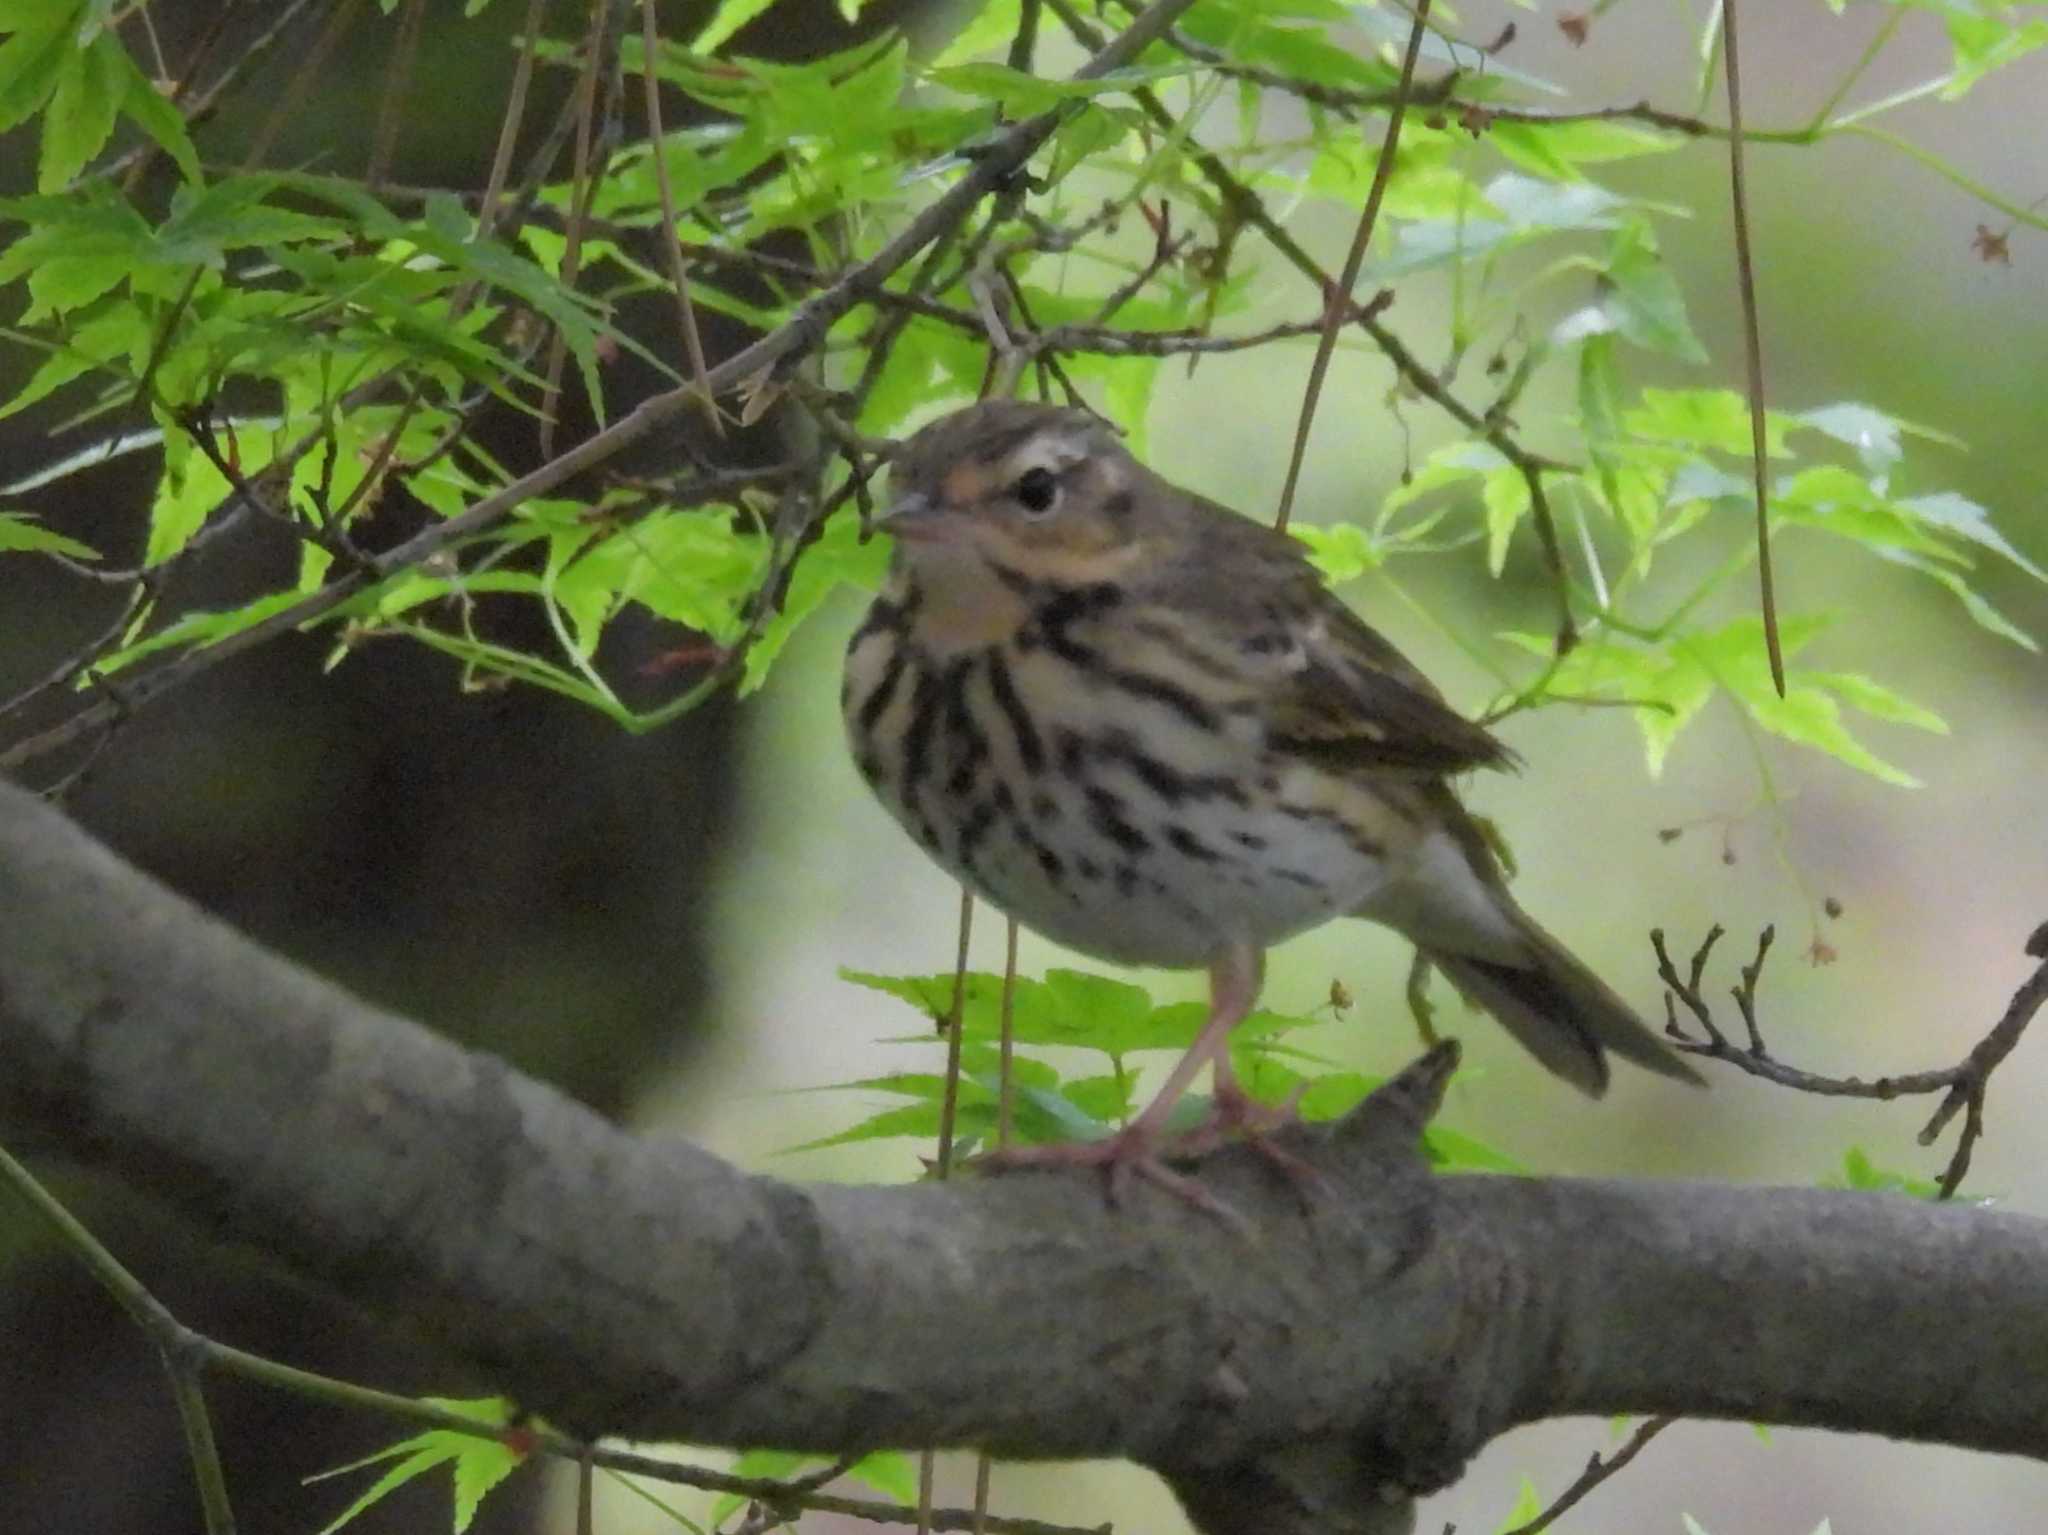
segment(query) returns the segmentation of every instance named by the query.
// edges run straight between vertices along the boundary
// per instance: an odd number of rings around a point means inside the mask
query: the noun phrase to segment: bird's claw
[[[1174,1155],[1199,1156],[1219,1147],[1235,1134],[1288,1179],[1307,1208],[1311,1198],[1328,1192],[1328,1182],[1314,1166],[1273,1141],[1273,1134],[1302,1123],[1298,1106],[1307,1084],[1297,1087],[1281,1105],[1268,1105],[1253,1098],[1234,1081],[1218,1084],[1212,1098],[1214,1113],[1208,1122],[1173,1142]]]
[[[1327,1181],[1314,1166],[1272,1140],[1274,1133],[1300,1123],[1298,1088],[1282,1105],[1267,1105],[1253,1098],[1233,1081],[1219,1086],[1213,1097],[1214,1113],[1206,1123],[1187,1133],[1167,1138],[1136,1122],[1099,1141],[1001,1148],[976,1159],[973,1165],[992,1172],[1029,1168],[1099,1168],[1104,1177],[1108,1204],[1120,1208],[1133,1178],[1140,1179],[1244,1233],[1250,1230],[1244,1218],[1198,1179],[1171,1167],[1168,1162],[1200,1159],[1238,1136],[1287,1179],[1305,1206],[1328,1189]]]
[[[1162,1153],[1183,1154],[1179,1139],[1164,1145],[1152,1131],[1133,1124],[1101,1140],[1001,1148],[974,1159],[974,1165],[991,1173],[1034,1168],[1097,1168],[1104,1175],[1107,1203],[1121,1208],[1133,1178],[1142,1180],[1243,1233],[1250,1229],[1244,1217],[1195,1178],[1169,1167]]]

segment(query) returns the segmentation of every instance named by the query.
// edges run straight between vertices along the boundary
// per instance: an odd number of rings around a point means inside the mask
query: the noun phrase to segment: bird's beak
[[[912,540],[931,540],[941,535],[939,519],[940,507],[928,494],[908,493],[897,498],[881,520],[881,526],[895,537]]]

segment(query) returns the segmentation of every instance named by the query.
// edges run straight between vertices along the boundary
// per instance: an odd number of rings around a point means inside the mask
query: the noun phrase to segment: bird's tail
[[[1524,938],[1523,952],[1512,963],[1426,948],[1422,951],[1466,999],[1493,1016],[1551,1072],[1596,1098],[1604,1092],[1609,1076],[1605,1054],[1607,1050],[1663,1076],[1700,1086],[1704,1080],[1661,1040],[1611,988],[1510,902],[1506,902]]]

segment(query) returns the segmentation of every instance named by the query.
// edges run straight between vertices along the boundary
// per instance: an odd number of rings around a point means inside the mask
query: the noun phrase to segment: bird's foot
[[[1310,1163],[1270,1139],[1278,1132],[1303,1123],[1298,1107],[1307,1084],[1297,1087],[1282,1104],[1268,1105],[1252,1097],[1234,1079],[1217,1084],[1212,1099],[1214,1113],[1206,1123],[1172,1143],[1174,1155],[1202,1155],[1237,1136],[1286,1177],[1304,1201],[1327,1190],[1327,1181]]]
[[[1038,1168],[1095,1168],[1104,1175],[1108,1204],[1120,1207],[1133,1179],[1140,1179],[1239,1230],[1248,1229],[1244,1218],[1195,1178],[1168,1166],[1162,1153],[1169,1151],[1178,1158],[1185,1153],[1184,1137],[1165,1141],[1147,1125],[1136,1122],[1101,1140],[999,1148],[973,1160],[975,1166],[993,1172]]]

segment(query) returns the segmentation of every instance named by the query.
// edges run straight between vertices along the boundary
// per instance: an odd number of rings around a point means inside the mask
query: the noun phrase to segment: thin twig
[[[196,1375],[215,1370],[345,1410],[374,1413],[406,1423],[506,1443],[573,1464],[582,1463],[652,1480],[884,1524],[907,1523],[907,1511],[898,1503],[830,1495],[796,1482],[743,1477],[635,1452],[605,1448],[536,1423],[524,1423],[509,1437],[505,1427],[415,1398],[394,1394],[305,1370],[216,1341],[185,1326],[10,1154],[0,1147],[0,1185],[18,1195],[136,1323],[151,1337],[169,1340],[169,1350]],[[992,1516],[986,1520],[987,1535],[1108,1535],[1109,1527],[1079,1528],[1030,1519]],[[967,1531],[976,1528],[972,1509],[940,1508],[932,1510],[933,1531]]]
[[[1353,317],[1391,363],[1403,386],[1436,405],[1461,426],[1484,440],[1518,468],[1568,471],[1573,467],[1530,451],[1517,443],[1501,424],[1489,422],[1455,396],[1426,364],[1377,317],[1392,299],[1389,293],[1355,309]],[[1191,162],[1217,192],[1230,216],[1257,230],[1270,245],[1314,286],[1320,302],[1327,304],[1336,281],[1272,214],[1261,197],[1231,172],[1218,156],[1195,140],[1183,146]],[[1073,12],[1064,0],[1043,0],[1085,47],[1100,36]],[[1171,119],[1147,89],[1139,88],[1132,95],[1156,120],[1170,126]]]
[[[1554,654],[1561,658],[1576,646],[1578,635],[1571,608],[1569,579],[1554,519],[1543,482],[1543,469],[1532,461],[1522,461],[1514,465],[1522,476],[1530,500],[1532,521],[1537,531],[1546,566],[1552,578],[1559,608],[1559,625],[1554,645]]]
[[[478,206],[479,237],[495,229],[499,202],[507,178],[519,131],[523,121],[540,29],[545,19],[547,0],[529,0],[518,53],[492,162]]]
[[[388,173],[394,156],[402,117],[401,104],[417,59],[419,39],[426,6],[425,0],[410,0],[403,15],[380,102],[366,182],[373,189],[380,184]]]
[[[942,1105],[934,1176],[941,1180],[947,1179],[951,1171],[957,1112],[968,952],[974,902],[972,892],[962,886],[958,922],[958,940],[952,1001],[946,1027],[947,1049]],[[936,1464],[936,1452],[928,1447],[919,1454],[916,1528],[920,1535],[929,1535],[932,1525]]]
[[[1754,268],[1746,199],[1737,20],[1738,0],[1723,0],[1722,21],[1725,37],[1725,78],[1730,120],[1729,157],[1733,233],[1744,327],[1746,382],[1751,423],[1760,605],[1772,680],[1780,698],[1786,696],[1787,684],[1776,609],[1769,529],[1764,376]]]
[[[597,466],[691,407],[700,393],[689,384],[649,398],[622,418],[452,518],[437,524],[266,619],[204,649],[187,651],[128,684],[129,707],[139,707],[237,654],[324,617],[375,582],[412,567],[439,551],[496,527],[523,503]],[[953,230],[984,197],[1006,183],[1053,134],[1075,106],[1066,103],[1012,125],[990,141],[966,174],[876,252],[829,287],[805,300],[785,323],[714,367],[704,382],[717,393],[819,345],[834,321],[862,302],[863,292],[879,284],[946,231]],[[1155,4],[1081,66],[1073,78],[1090,79],[1120,67],[1134,57],[1191,6],[1195,0],[1155,0]],[[104,702],[81,710],[61,723],[0,751],[0,771],[7,771],[80,739],[105,724],[114,711]]]
[[[299,537],[347,564],[360,564],[363,556],[348,539],[337,517],[317,535],[310,525],[293,517],[288,510],[272,507],[258,491],[256,484],[243,476],[231,457],[222,453],[204,409],[191,408],[177,411],[172,417],[229,487],[230,510],[237,507],[258,518],[283,526]],[[363,483],[382,473],[382,454]],[[230,449],[234,448],[233,427],[230,423]]]
[[[1667,1415],[1645,1419],[1621,1446],[1605,1457],[1595,1453],[1579,1477],[1534,1519],[1506,1531],[1501,1535],[1539,1535],[1594,1490],[1629,1464],[1657,1435],[1678,1420]]]
[[[942,261],[960,237],[958,225],[947,228],[932,245],[911,277],[907,291],[895,295],[901,304],[880,309],[880,322],[871,329],[866,344],[869,351],[857,381],[851,391],[852,415],[857,420],[913,316],[915,305],[932,302],[924,297],[934,287]],[[882,282],[877,282],[863,295],[864,301],[882,293],[895,293]],[[934,303],[933,308],[946,309],[948,314],[959,314],[963,323],[972,326],[973,316]]]
[[[244,170],[254,169],[266,159],[277,135],[287,118],[303,113],[312,83],[319,78],[332,51],[353,21],[362,0],[340,0],[333,12],[252,138],[243,158]]]
[[[975,1483],[972,1510],[973,1520],[972,1529],[973,1535],[982,1535],[987,1528],[989,1507],[992,1490],[993,1458],[986,1450],[977,1453]]]
[[[160,1352],[168,1375],[200,1501],[206,1535],[235,1535],[236,1523],[206,1399],[197,1371],[167,1348]]]
[[[944,1027],[947,1045],[943,1090],[933,1175],[939,1182],[948,1179],[953,1167],[963,1043],[968,960],[974,908],[973,892],[963,885],[960,892],[953,994]],[[919,1535],[929,1535],[935,1490],[936,1452],[926,1447],[919,1455],[916,1529]]]
[[[0,704],[0,722],[5,720],[47,693],[72,683],[117,644],[135,614],[149,595],[154,582],[141,572],[126,593],[126,601],[105,626],[40,677]]]
[[[570,208],[565,247],[560,262],[559,281],[564,290],[573,290],[580,274],[581,250],[594,179],[590,171],[597,83],[601,67],[608,0],[591,0],[591,20],[575,90],[575,138],[571,172]],[[552,457],[566,351],[566,335],[558,326],[549,341],[543,388],[539,408],[538,445],[542,458]]]
[[[670,277],[678,308],[678,323],[690,367],[692,383],[703,393],[704,412],[715,434],[724,434],[720,414],[706,384],[708,365],[695,314],[677,228],[678,218],[666,156],[656,60],[659,46],[656,11],[652,0],[642,0],[645,97],[651,155],[662,212],[662,246],[668,260]]]
[[[1399,88],[1392,105],[1370,188],[1336,287],[1325,296],[1327,316],[1308,377],[1275,522],[1276,531],[1286,530],[1305,457],[1307,442],[1339,330],[1345,322],[1396,157],[1400,133],[1426,27],[1431,0],[1416,0],[1408,42],[1402,63]]]
[[[1280,72],[1234,62],[1223,51],[1198,42],[1177,30],[1166,39],[1177,51],[1208,66],[1215,74],[1278,91],[1353,120],[1367,112],[1388,109],[1403,92],[1398,88],[1391,91],[1352,90],[1298,79]],[[1435,80],[1416,83],[1406,96],[1413,105],[1451,102],[1456,84],[1464,76],[1455,70]]]
[[[995,1144],[999,1151],[1011,1145],[1013,1125],[1013,1011],[1019,929],[1016,918],[1006,919],[1006,960],[1000,1007],[1000,1047],[998,1081],[998,1109]],[[1042,8],[1041,0],[1021,0],[1018,29],[1013,35],[1007,56],[1008,67],[1021,72],[1032,71]],[[974,1535],[982,1535],[988,1527],[994,1461],[990,1452],[983,1448],[976,1453],[972,1509]],[[1107,305],[1099,318],[1105,320],[1116,311],[1117,301]],[[1035,338],[1042,342],[1043,332]]]
[[[947,1056],[934,1176],[942,1181],[949,1176],[953,1166],[968,957],[974,907],[972,891],[963,885],[959,905],[953,994],[946,1022]]]
[[[1007,1148],[1013,1139],[1013,1101],[1014,1005],[1017,976],[1019,937],[1019,924],[1015,916],[1007,919],[1006,956],[999,1019],[999,1096],[997,1130],[997,1148]]]
[[[1774,1058],[1766,1048],[1756,1007],[1756,987],[1775,933],[1768,926],[1761,932],[1755,958],[1740,969],[1740,984],[1730,990],[1745,1025],[1748,1045],[1737,1045],[1716,1023],[1701,987],[1707,959],[1724,930],[1714,925],[1694,953],[1687,974],[1681,977],[1660,928],[1650,933],[1660,976],[1666,988],[1666,1031],[1679,1051],[1726,1063],[1776,1085],[1812,1095],[1883,1101],[1940,1093],[1944,1098],[1916,1139],[1921,1146],[1932,1145],[1959,1111],[1965,1118],[1956,1148],[1938,1180],[1940,1198],[1952,1198],[1969,1168],[1974,1148],[1984,1131],[1984,1104],[1990,1076],[2018,1044],[2032,1018],[2048,1003],[2048,922],[2029,937],[2025,953],[2044,961],[2014,994],[2000,1019],[1956,1066],[1876,1078],[1832,1077],[1789,1066]],[[1698,1037],[1685,1033],[1676,1019],[1681,1004],[1701,1029]]]
[[[175,84],[171,101],[183,111],[188,130],[200,127],[217,111],[222,99],[246,71],[262,59],[307,8],[328,0],[288,0],[265,30],[250,42],[208,87],[186,104],[190,84],[211,53],[236,7],[231,3],[217,5],[207,33],[195,49],[194,57]],[[146,138],[133,149],[115,158],[106,168],[105,175],[134,183],[161,150],[153,138]]]
[[[233,1535],[235,1526],[218,1451],[200,1382],[203,1360],[198,1346],[204,1341],[186,1327],[4,1148],[0,1148],[0,1183],[12,1191],[90,1272],[99,1284],[156,1347],[169,1374],[201,1502],[207,1535]]]

